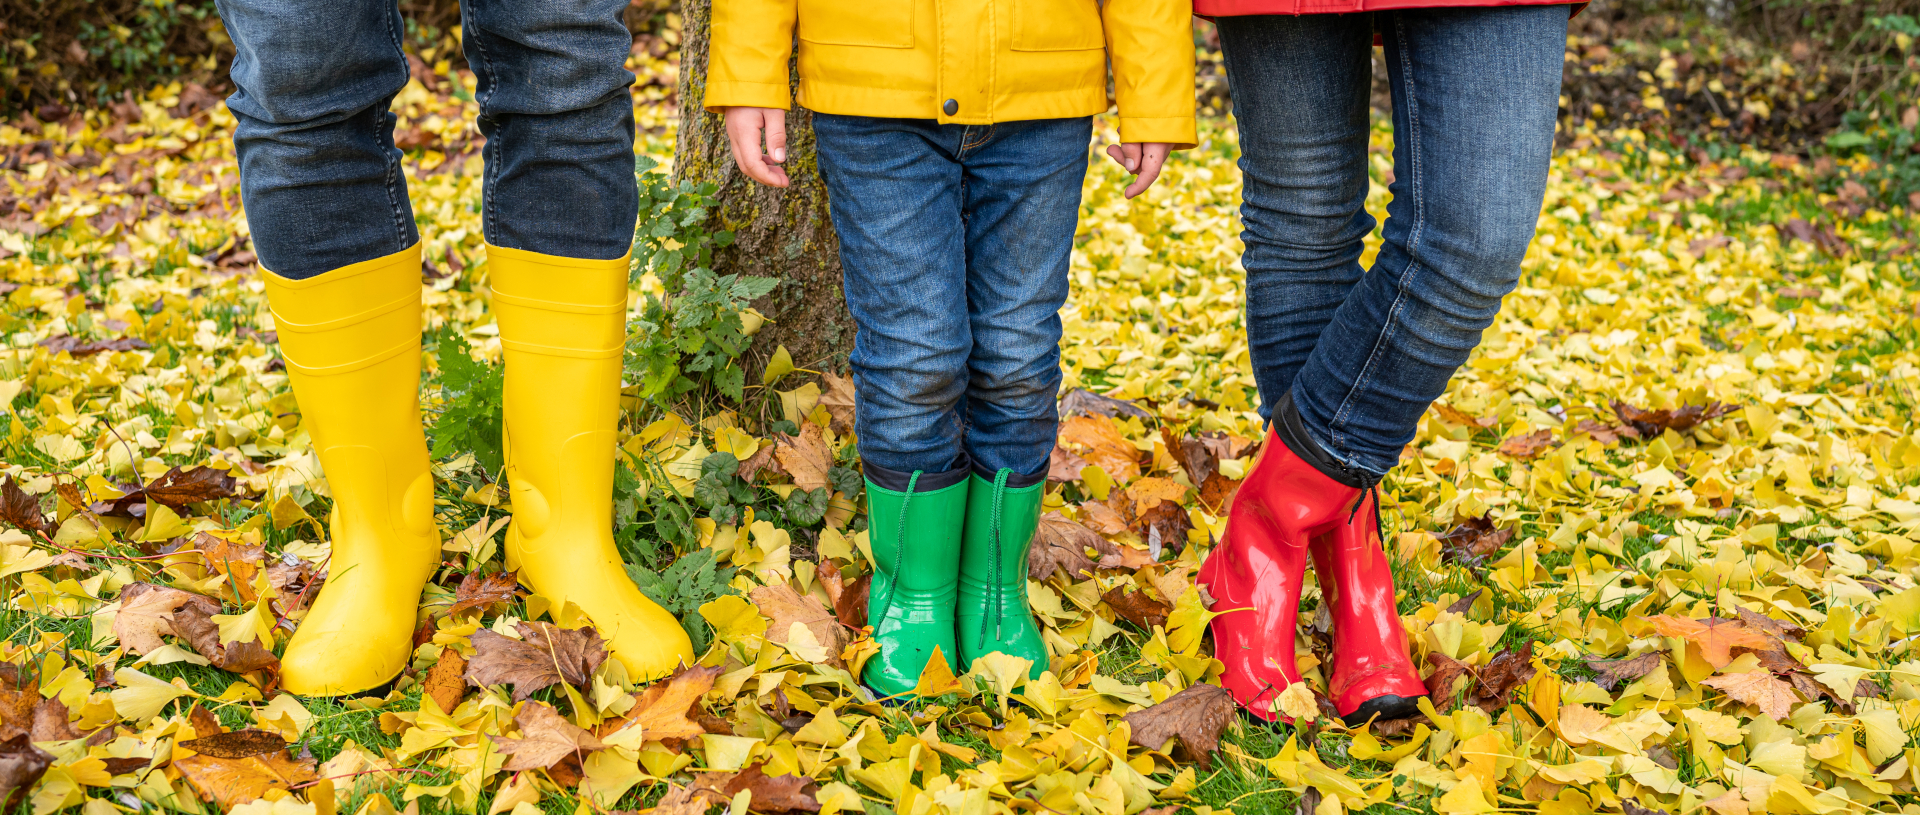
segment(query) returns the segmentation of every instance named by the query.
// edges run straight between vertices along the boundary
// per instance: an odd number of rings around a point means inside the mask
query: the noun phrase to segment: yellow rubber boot
[[[302,418],[327,479],[335,504],[329,522],[332,544],[327,580],[289,643],[282,661],[284,688],[295,694],[313,696],[351,694],[380,686],[399,674],[410,658],[420,592],[438,564],[440,544],[433,518],[433,485],[418,407],[421,337],[421,258],[418,244],[401,252],[348,266],[306,280],[289,280],[262,269],[281,348]]]
[[[656,679],[695,659],[689,638],[674,617],[642,594],[628,577],[612,537],[612,497],[627,293],[628,259],[580,260],[488,245],[488,262],[495,314],[505,355],[504,403],[507,467],[514,513],[507,535],[507,554],[521,581],[563,609],[569,602],[585,614],[635,679]]]

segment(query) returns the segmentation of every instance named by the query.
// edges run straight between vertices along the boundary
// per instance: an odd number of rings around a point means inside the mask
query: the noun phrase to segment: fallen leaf
[[[1668,430],[1683,431],[1690,429],[1705,421],[1720,417],[1739,409],[1737,405],[1712,402],[1705,405],[1689,405],[1676,409],[1645,410],[1615,399],[1609,405],[1621,420],[1636,431],[1641,438],[1651,439]]]
[[[1653,651],[1633,658],[1617,660],[1608,660],[1590,656],[1584,660],[1586,665],[1600,675],[1594,681],[1603,688],[1610,691],[1622,683],[1637,680],[1646,675],[1662,664],[1667,651]]]
[[[204,755],[227,759],[240,759],[285,750],[289,743],[278,734],[269,731],[249,728],[241,730],[215,734],[181,742],[180,746]]]
[[[788,641],[792,625],[798,623],[805,627],[827,652],[829,665],[843,666],[838,656],[851,638],[846,628],[841,626],[836,616],[817,600],[801,594],[783,583],[772,586],[760,586],[748,594],[761,614],[771,621],[766,634],[768,640],[785,645]]]
[[[708,731],[689,717],[690,711],[724,671],[719,667],[698,665],[680,669],[664,681],[655,683],[636,696],[634,706],[620,718],[603,723],[597,734],[604,738],[615,732],[631,727],[638,727],[646,740],[691,739]]]
[[[1771,644],[1764,634],[1747,628],[1742,622],[1715,617],[1699,620],[1659,615],[1647,619],[1660,634],[1685,639],[1699,646],[1704,659],[1715,669],[1723,667],[1732,661],[1731,649],[1738,645],[1763,650]]]
[[[784,470],[798,487],[809,491],[830,486],[828,473],[833,465],[833,456],[818,425],[802,420],[799,435],[777,434],[775,456]]]
[[[281,752],[230,759],[203,754],[175,760],[171,766],[183,776],[202,799],[229,811],[241,804],[258,800],[270,790],[289,790],[298,785],[317,780],[315,763],[311,758],[297,759]]]
[[[1454,659],[1438,651],[1432,651],[1427,654],[1427,661],[1434,669],[1423,678],[1429,696],[1437,710],[1444,713],[1452,709],[1457,700],[1458,684],[1460,679],[1471,674],[1470,666],[1463,662]]]
[[[1094,572],[1094,561],[1085,553],[1088,548],[1096,548],[1105,541],[1091,530],[1063,516],[1057,511],[1051,511],[1040,518],[1029,553],[1028,563],[1029,575],[1032,579],[1045,581],[1058,571],[1069,579],[1079,579]]]
[[[1128,417],[1137,418],[1143,421],[1151,421],[1155,416],[1131,401],[1100,395],[1081,388],[1075,388],[1060,398],[1059,413],[1067,416]]]
[[[1113,420],[1104,416],[1072,415],[1061,421],[1057,442],[1087,461],[1090,465],[1098,466],[1117,482],[1125,483],[1141,475],[1138,450],[1122,434]]]
[[[113,630],[120,642],[133,654],[145,655],[165,645],[161,637],[166,635],[181,636],[174,627],[175,614],[190,605],[196,606],[206,617],[222,612],[219,602],[209,597],[149,583],[132,583],[123,588],[120,595],[121,607],[113,620]]]
[[[27,533],[50,534],[52,527],[42,511],[38,498],[25,492],[11,475],[0,485],[0,521]]]
[[[34,709],[32,718],[31,735],[33,742],[65,741],[80,738],[84,735],[72,728],[70,712],[65,704],[58,697],[42,700]]]
[[[1151,597],[1130,583],[1122,583],[1109,590],[1102,596],[1102,600],[1119,616],[1150,632],[1156,626],[1165,626],[1173,607]]]
[[[452,712],[465,695],[466,687],[464,676],[468,660],[459,652],[447,647],[428,670],[422,682],[422,695],[432,699],[442,712]]]
[[[1483,515],[1460,524],[1447,532],[1435,536],[1441,543],[1442,561],[1477,567],[1507,545],[1516,532],[1513,528],[1496,528],[1491,517]]]
[[[605,747],[593,734],[569,722],[546,704],[536,701],[526,701],[513,718],[521,733],[519,738],[491,736],[501,753],[511,757],[501,769],[509,772],[549,768],[569,757],[583,758],[587,754]]]
[[[1498,416],[1478,417],[1474,416],[1445,403],[1436,401],[1432,404],[1432,408],[1441,418],[1446,423],[1484,429],[1491,428],[1498,422]]]
[[[1598,422],[1591,419],[1583,419],[1574,426],[1574,432],[1584,433],[1605,444],[1612,444],[1617,442],[1622,438],[1638,439],[1642,437],[1639,431],[1628,425],[1617,425]]]
[[[1784,720],[1791,712],[1792,706],[1800,702],[1790,685],[1774,677],[1771,672],[1762,670],[1712,677],[1702,680],[1701,684],[1719,689],[1738,702],[1752,705],[1771,718],[1777,721]]]
[[[177,512],[183,511],[191,504],[238,496],[238,482],[228,471],[209,467],[201,466],[190,469],[174,467],[142,488],[137,486],[127,490],[121,497],[93,504],[92,511],[100,515],[110,517],[144,517],[147,500],[167,506]]]
[[[867,624],[869,596],[872,577],[871,573],[864,573],[845,589],[835,601],[834,608],[836,618],[844,625],[856,631]]]
[[[37,344],[52,353],[66,353],[77,359],[105,352],[120,352],[147,349],[151,347],[148,343],[141,339],[129,337],[89,341],[69,335],[58,335],[42,340]]]
[[[593,672],[607,656],[603,640],[593,628],[566,629],[544,622],[522,621],[515,626],[524,640],[514,640],[487,629],[478,630],[470,640],[476,652],[468,663],[465,675],[468,683],[480,687],[502,684],[513,685],[513,700],[522,702],[533,692],[563,682],[584,690],[590,682]]]
[[[447,614],[458,617],[464,611],[477,610],[485,615],[498,606],[510,603],[516,598],[519,586],[515,572],[496,572],[482,576],[476,573],[470,573],[463,577],[455,593],[455,601]]]
[[[1220,734],[1239,708],[1227,689],[1217,685],[1199,684],[1190,686],[1159,703],[1121,717],[1131,726],[1131,743],[1153,750],[1161,750],[1170,739],[1177,739],[1189,760],[1197,761],[1204,769],[1210,767],[1212,754],[1217,748]]]
[[[820,377],[825,387],[818,404],[826,408],[831,418],[831,429],[837,434],[843,436],[853,430],[855,423],[855,389],[853,379],[846,377],[841,377],[830,372],[823,372]]]
[[[8,812],[18,812],[29,791],[42,777],[53,762],[53,756],[33,745],[27,735],[19,734],[0,742],[0,797]]]
[[[771,813],[814,812],[821,811],[816,796],[817,786],[811,777],[793,775],[767,776],[764,771],[764,763],[755,763],[737,772],[715,772],[699,773],[692,788],[697,793],[704,795],[710,804],[728,804],[742,791],[749,792],[753,811]]]
[[[1470,702],[1490,713],[1494,713],[1506,707],[1510,702],[1514,690],[1525,684],[1537,670],[1531,665],[1533,644],[1530,639],[1518,649],[1510,648],[1494,656],[1478,674],[1478,680]]]
[[[1524,460],[1535,458],[1554,446],[1552,430],[1543,428],[1534,432],[1507,438],[1498,445],[1497,452],[1508,457]]]

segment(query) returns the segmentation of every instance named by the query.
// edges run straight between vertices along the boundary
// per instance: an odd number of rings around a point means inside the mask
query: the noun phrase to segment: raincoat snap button
[[[947,99],[944,103],[942,108],[945,114],[949,116],[956,115],[958,111],[959,107],[957,100],[951,99]]]

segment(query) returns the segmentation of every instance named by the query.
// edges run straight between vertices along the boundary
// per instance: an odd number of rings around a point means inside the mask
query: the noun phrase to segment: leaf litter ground
[[[328,491],[286,383],[239,210],[228,115],[165,86],[107,112],[0,128],[12,211],[0,224],[6,351],[0,357],[1,532],[0,798],[33,811],[227,811],[277,815],[413,812],[953,812],[1715,812],[1920,811],[1920,662],[1911,651],[1920,626],[1920,437],[1915,437],[1914,212],[1863,208],[1795,158],[1734,148],[1680,149],[1631,131],[1579,132],[1560,153],[1522,283],[1385,485],[1402,612],[1433,697],[1419,718],[1348,729],[1325,714],[1326,621],[1310,588],[1300,639],[1307,682],[1281,695],[1294,726],[1262,724],[1235,712],[1218,684],[1195,573],[1261,440],[1242,318],[1233,129],[1216,121],[1142,202],[1123,201],[1121,174],[1104,163],[1089,177],[1066,319],[1064,419],[1029,591],[1054,659],[1040,681],[1010,658],[924,674],[919,704],[877,704],[853,680],[874,649],[864,628],[868,561],[850,431],[850,382],[801,370],[756,387],[745,405],[628,406],[621,447],[626,515],[686,534],[633,572],[703,643],[701,664],[652,685],[631,682],[590,629],[504,573],[498,536],[512,509],[458,434],[436,469],[446,564],[422,601],[413,667],[392,688],[358,700],[298,699],[279,691],[277,653],[326,576]],[[440,76],[399,96],[411,188],[425,243],[432,372],[477,382],[500,351],[486,301],[470,79]],[[646,99],[641,153],[670,153],[670,111]],[[1370,210],[1384,210],[1389,132],[1376,130]],[[685,510],[699,489],[741,506],[716,519]],[[429,409],[444,411],[457,388],[428,386]]]

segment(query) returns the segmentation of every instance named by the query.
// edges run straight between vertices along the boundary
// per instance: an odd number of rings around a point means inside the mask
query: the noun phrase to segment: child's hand
[[[724,125],[734,159],[742,171],[750,178],[762,184],[782,188],[789,186],[789,177],[779,165],[785,161],[786,135],[784,125],[785,111],[777,108],[731,107],[724,112]],[[766,150],[762,152],[762,131]]]
[[[1124,191],[1125,198],[1130,199],[1141,194],[1155,182],[1171,149],[1170,143],[1125,143],[1109,146],[1106,151],[1108,155],[1136,178]]]

